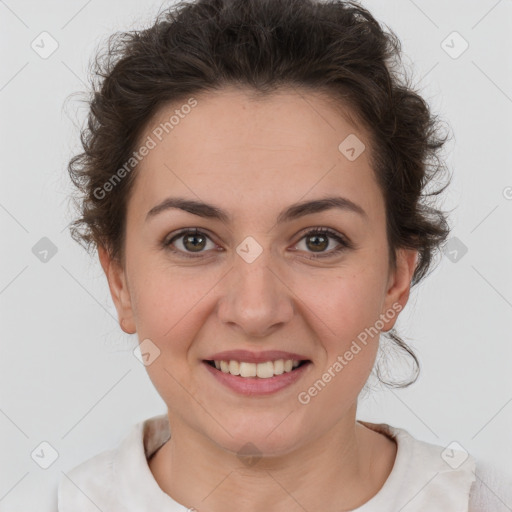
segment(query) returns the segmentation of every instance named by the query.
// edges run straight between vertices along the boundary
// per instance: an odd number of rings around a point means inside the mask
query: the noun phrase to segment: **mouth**
[[[290,360],[279,359],[279,360],[255,363],[231,360],[229,361],[203,360],[203,362],[219,372],[244,379],[267,379],[294,372],[307,365],[312,363],[310,360]]]

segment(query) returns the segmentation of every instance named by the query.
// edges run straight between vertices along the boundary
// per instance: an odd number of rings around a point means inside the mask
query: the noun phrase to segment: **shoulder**
[[[127,471],[135,471],[144,456],[143,435],[145,425],[152,420],[150,419],[131,426],[128,433],[122,440],[117,447],[104,451],[93,456],[61,475],[58,486],[58,512],[74,512],[78,510],[85,512],[103,510],[113,510],[120,505],[117,500],[121,499],[120,487],[122,483],[122,474]]]
[[[512,509],[512,476],[501,471],[485,460],[477,460],[476,465],[475,480],[471,488],[469,507],[469,512],[510,512]]]
[[[107,450],[92,457],[83,462],[69,471],[62,474],[59,481],[58,488],[58,512],[73,512],[77,510],[84,512],[103,510],[109,510],[111,498],[109,494],[112,485],[113,477],[113,466],[116,450]]]
[[[468,512],[510,512],[512,508],[512,475],[504,473],[487,460],[475,458],[456,443],[451,443],[445,447],[417,439],[404,429],[383,423],[375,424],[362,422],[371,428],[395,439],[398,446],[397,459],[392,473],[401,475],[403,481],[416,483],[421,490],[410,505],[425,497],[425,508],[421,505],[418,510],[429,510],[427,505],[438,499],[459,499],[455,503],[460,504],[460,510],[468,510]],[[456,510],[452,507],[445,510]],[[425,485],[421,487],[422,480]]]
[[[116,448],[102,452],[88,459],[61,476],[58,486],[58,512],[93,512],[115,510],[123,510],[123,512],[137,512],[148,509],[161,510],[175,504],[170,497],[161,491],[150,470],[147,460],[170,436],[170,431],[167,414],[163,414],[146,419],[132,426],[127,435]]]
[[[367,504],[368,512],[375,510],[397,510],[406,509],[411,512],[434,512],[462,510],[467,511],[471,487],[475,480],[475,459],[456,442],[443,446],[418,439],[403,428],[396,427],[383,423],[361,422],[366,426],[394,439],[397,444],[397,454],[391,473],[380,492]],[[367,512],[363,508],[360,512]]]

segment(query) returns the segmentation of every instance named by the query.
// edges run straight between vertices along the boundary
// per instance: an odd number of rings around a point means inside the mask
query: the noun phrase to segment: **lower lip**
[[[284,388],[289,386],[301,378],[311,365],[310,361],[293,370],[285,373],[268,378],[249,377],[249,378],[237,376],[222,372],[204,361],[203,362],[207,369],[219,382],[238,393],[245,395],[266,395],[274,393]]]

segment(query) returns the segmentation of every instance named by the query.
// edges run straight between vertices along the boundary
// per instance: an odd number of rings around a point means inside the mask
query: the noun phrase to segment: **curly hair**
[[[136,175],[136,163],[105,193],[104,185],[133,158],[133,152],[149,121],[164,104],[190,101],[191,96],[233,85],[263,96],[286,86],[327,94],[340,108],[347,107],[370,135],[370,160],[385,201],[387,236],[391,263],[396,266],[396,251],[399,247],[418,250],[418,260],[412,279],[412,286],[421,281],[433,266],[434,256],[449,235],[447,216],[432,200],[449,185],[432,190],[427,189],[447,169],[439,154],[448,136],[440,132],[440,123],[425,101],[414,89],[401,63],[401,46],[398,38],[389,28],[386,32],[368,11],[354,1],[329,0],[199,0],[181,2],[159,13],[153,25],[146,29],[115,33],[109,38],[104,51],[97,54],[92,64],[92,87],[87,124],[81,131],[82,152],[71,159],[68,166],[70,176],[80,195],[74,201],[80,216],[70,225],[71,236],[88,249],[102,245],[115,260],[124,264],[124,251],[126,208]],[[389,386],[405,387],[415,382],[419,374],[419,363],[414,353],[393,329],[386,335],[413,359],[415,376],[409,382],[395,383],[380,381]]]

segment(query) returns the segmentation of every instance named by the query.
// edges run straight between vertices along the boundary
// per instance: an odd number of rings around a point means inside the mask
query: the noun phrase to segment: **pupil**
[[[314,240],[318,241],[318,239],[323,239],[323,244],[321,241],[319,245],[316,241],[315,243],[314,241],[313,248],[317,247],[316,248],[324,249],[327,247],[328,243],[328,241],[326,244],[327,238],[327,237],[323,235],[311,235],[313,236],[309,237],[309,240]]]
[[[204,237],[200,235],[188,235],[184,240],[184,244],[187,249],[193,249],[195,248],[199,250],[203,248],[201,245],[201,243],[197,244],[194,242],[192,242],[192,246],[190,248],[187,243],[191,240],[197,239],[199,238],[203,239],[203,245],[204,243]]]

